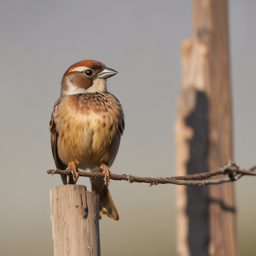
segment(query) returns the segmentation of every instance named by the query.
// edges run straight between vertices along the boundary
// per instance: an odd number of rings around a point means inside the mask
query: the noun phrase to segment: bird
[[[88,169],[93,172],[103,172],[106,178],[90,178],[93,192],[99,195],[99,218],[105,215],[115,220],[119,220],[119,215],[109,191],[108,186],[110,173],[109,169],[112,165],[115,159],[119,149],[120,142],[125,126],[123,109],[118,99],[107,90],[107,79],[119,73],[113,69],[107,67],[102,62],[94,60],[82,60],[70,66],[64,74],[62,78],[60,96],[55,103],[51,116],[50,123],[51,145],[53,158],[57,169],[70,170],[72,174],[71,176],[61,175],[63,184],[76,184],[78,177],[78,168],[84,170]]]

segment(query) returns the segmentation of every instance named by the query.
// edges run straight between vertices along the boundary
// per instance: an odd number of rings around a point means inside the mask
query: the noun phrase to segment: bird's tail
[[[104,183],[104,182],[103,178],[89,178],[91,179],[92,191],[99,195],[99,217],[101,220],[102,214],[106,215],[111,218],[118,221],[119,217],[118,213],[111,196],[108,188]]]

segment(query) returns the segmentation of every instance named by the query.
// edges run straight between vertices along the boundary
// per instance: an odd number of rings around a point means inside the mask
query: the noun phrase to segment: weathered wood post
[[[54,256],[100,256],[99,222],[99,202],[98,195],[92,192],[87,192],[86,187],[82,185],[62,185],[51,190],[50,195],[51,209],[52,229],[52,233],[54,244]]]
[[[213,171],[233,159],[232,154],[232,120],[229,70],[229,58],[227,12],[227,0],[193,0],[193,14],[192,37],[182,42],[181,49],[181,54],[183,77],[181,92],[178,98],[178,108],[175,128],[176,138],[176,175],[183,175],[201,172]],[[220,256],[237,256],[237,242],[235,216],[235,203],[232,183],[199,188],[197,187],[177,186],[177,208],[178,212],[177,225],[177,247],[178,255],[185,256],[203,255]]]

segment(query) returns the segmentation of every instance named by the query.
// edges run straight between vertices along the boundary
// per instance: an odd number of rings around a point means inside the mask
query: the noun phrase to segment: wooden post
[[[99,222],[99,201],[98,196],[94,193],[86,191],[86,187],[81,185],[62,185],[51,190],[50,195],[51,209],[52,229],[52,233],[54,244],[54,256],[96,256],[100,256]]]
[[[232,122],[230,89],[227,11],[227,0],[193,0],[193,15],[192,38],[182,42],[181,49],[181,56],[183,76],[182,86],[178,100],[177,118],[175,127],[176,141],[176,175],[183,175],[201,172],[212,171],[232,160]],[[177,186],[177,208],[178,212],[177,225],[177,247],[178,255],[186,256],[203,255],[219,256],[230,255],[234,256],[238,255],[235,216],[235,205],[233,187],[232,183],[199,188],[181,186]]]

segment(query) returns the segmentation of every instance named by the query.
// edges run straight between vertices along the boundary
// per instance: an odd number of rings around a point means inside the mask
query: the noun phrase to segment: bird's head
[[[67,95],[80,94],[91,93],[102,92],[106,91],[106,79],[117,74],[117,71],[106,67],[103,63],[93,60],[84,60],[74,64],[67,69],[63,76],[61,84],[62,85],[61,90],[61,96]]]

